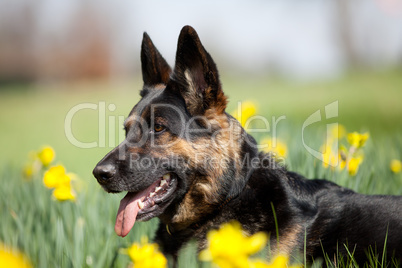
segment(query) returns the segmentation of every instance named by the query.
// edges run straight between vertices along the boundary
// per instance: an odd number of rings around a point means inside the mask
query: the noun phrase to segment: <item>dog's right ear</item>
[[[191,115],[196,116],[204,115],[207,110],[214,109],[216,114],[220,115],[224,113],[227,103],[227,99],[223,92],[221,85],[217,68],[215,63],[212,58],[203,46],[197,33],[191,26],[184,26],[180,33],[177,47],[175,68],[172,77],[172,89],[179,93],[185,100],[187,108]]]
[[[144,32],[143,37],[141,51],[142,75],[143,77],[144,85],[151,86],[159,84],[167,84],[170,78],[170,73],[171,75],[172,70],[166,61],[161,55],[146,32]]]

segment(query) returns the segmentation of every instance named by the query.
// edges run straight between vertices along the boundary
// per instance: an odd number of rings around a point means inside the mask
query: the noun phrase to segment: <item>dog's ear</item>
[[[166,61],[161,55],[146,32],[144,32],[143,37],[141,51],[142,74],[143,76],[144,85],[150,86],[160,84],[167,84],[170,78],[170,75],[172,71],[171,68]]]
[[[190,26],[185,26],[181,31],[178,42],[175,67],[173,74],[172,79],[175,84],[172,88],[180,93],[186,101],[187,108],[192,115],[203,115],[207,109],[215,108],[215,112],[219,114],[223,113],[226,107],[227,101],[221,87],[218,71],[212,58],[204,48],[195,30]]]

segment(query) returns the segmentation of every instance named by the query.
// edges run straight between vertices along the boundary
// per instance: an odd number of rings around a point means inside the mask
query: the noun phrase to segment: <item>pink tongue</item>
[[[116,234],[124,238],[130,231],[134,225],[139,210],[140,210],[138,206],[138,202],[141,198],[144,195],[140,193],[136,194],[129,192],[120,202],[120,207],[119,205],[118,213],[116,218],[115,229]]]
[[[138,205],[138,201],[147,196],[151,191],[155,189],[156,186],[160,184],[160,180],[156,180],[150,187],[138,193],[128,192],[126,196],[120,201],[120,205],[118,211],[117,218],[116,216],[115,230],[116,234],[124,238],[130,231],[134,225],[138,213],[140,209]]]

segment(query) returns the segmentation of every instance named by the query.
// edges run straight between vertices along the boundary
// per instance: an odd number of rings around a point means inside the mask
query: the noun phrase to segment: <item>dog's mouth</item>
[[[147,220],[162,214],[166,207],[170,204],[173,199],[172,197],[177,187],[177,178],[173,173],[169,173],[160,178],[146,189],[138,193],[128,192],[125,197],[121,200],[116,219],[115,227],[115,231],[117,235],[124,237],[128,234],[134,225],[136,220]]]

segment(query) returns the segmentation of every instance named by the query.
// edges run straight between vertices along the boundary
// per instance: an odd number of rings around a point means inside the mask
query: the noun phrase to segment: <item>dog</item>
[[[154,45],[147,33],[143,35],[141,51],[142,74],[144,85],[140,92],[141,100],[134,106],[124,124],[126,139],[102,159],[92,172],[101,186],[109,193],[128,192],[121,201],[116,220],[115,233],[123,237],[127,235],[136,221],[146,221],[157,216],[160,221],[155,240],[160,246],[163,253],[177,259],[178,252],[183,245],[194,238],[197,242],[200,250],[207,246],[206,234],[209,230],[218,228],[223,223],[233,220],[237,220],[248,235],[261,231],[270,234],[271,246],[277,252],[291,255],[304,252],[310,261],[326,257],[336,262],[336,257],[351,254],[358,265],[363,265],[368,259],[367,254],[370,250],[380,258],[385,257],[387,261],[402,261],[402,196],[371,196],[359,194],[328,181],[319,179],[308,179],[277,164],[274,157],[258,151],[256,141],[244,130],[239,122],[225,111],[227,99],[222,89],[217,68],[212,58],[203,46],[195,30],[190,26],[184,26],[179,36],[174,70],[170,67]]]

